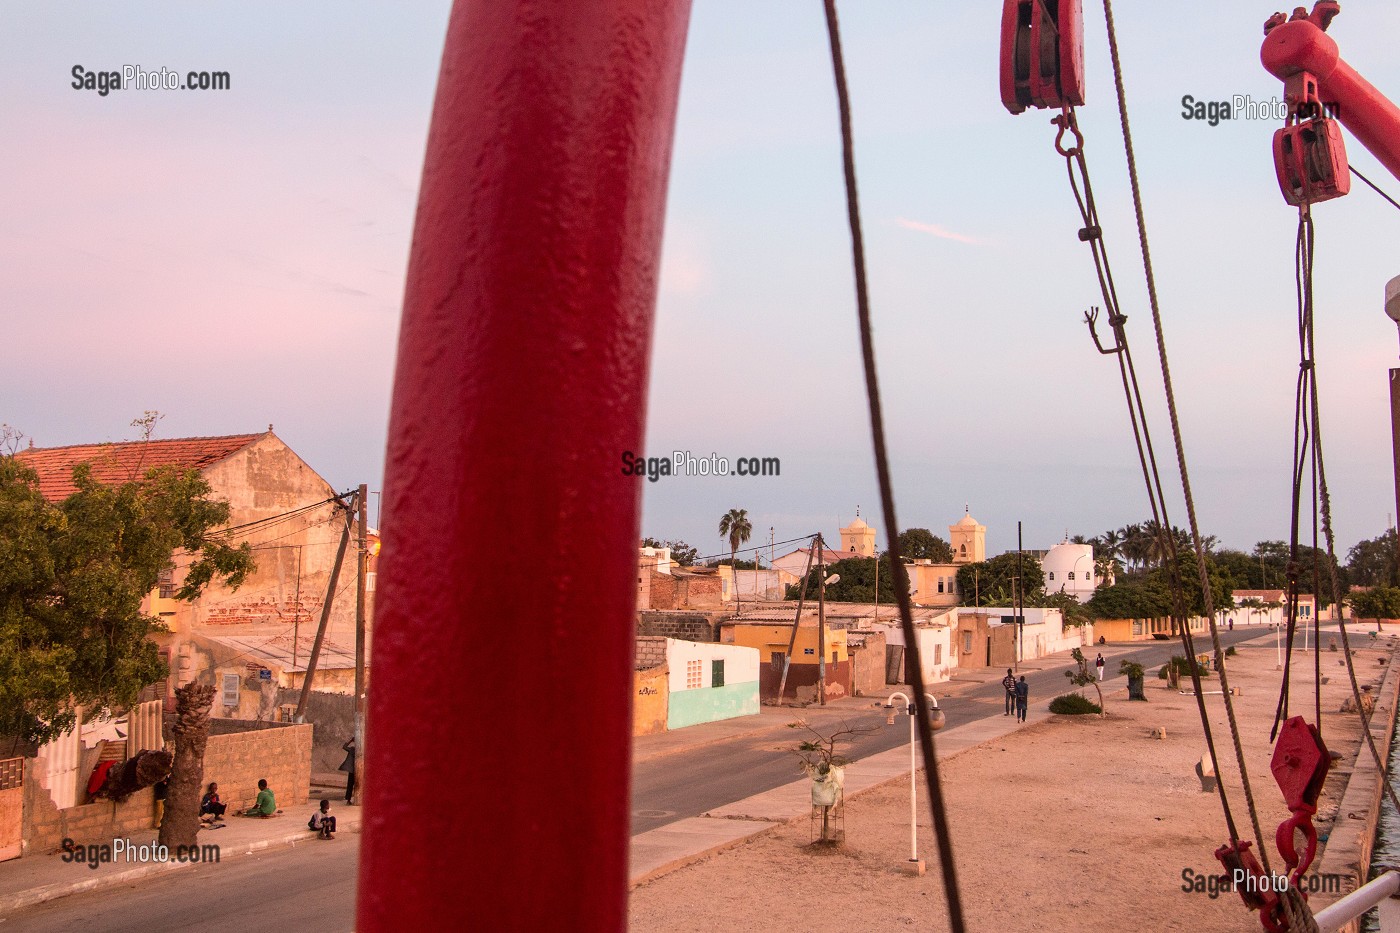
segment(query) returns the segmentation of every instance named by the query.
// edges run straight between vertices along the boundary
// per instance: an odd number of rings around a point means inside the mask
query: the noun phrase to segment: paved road
[[[0,933],[19,931],[88,933],[95,930],[129,933],[204,931],[235,933],[263,929],[295,929],[303,933],[340,933],[353,929],[359,835],[346,833],[334,843],[299,846],[262,855],[237,857],[223,864],[184,869],[128,886],[68,897],[0,918]],[[784,731],[775,738],[733,741],[654,759],[634,769],[634,834],[793,781],[801,776],[791,752],[792,736]],[[944,704],[950,728],[983,716],[1003,714],[1001,685],[994,680]],[[854,754],[858,758],[907,743],[907,726],[884,727],[884,713],[874,708],[851,717],[851,721],[880,725],[879,731],[856,742]],[[1042,702],[1065,689],[1064,664],[1026,673],[1033,702]],[[1153,669],[1180,647],[1176,642],[1152,643],[1112,659],[1109,670],[1116,671],[1119,658],[1131,658]],[[1257,629],[1221,634],[1226,645],[1260,634]]]
[[[167,876],[144,880],[132,885],[71,896],[24,910],[0,921],[0,933],[71,931],[75,933],[151,933],[158,930],[170,933],[246,933],[258,930],[295,930],[299,933],[344,933],[353,929],[359,834],[344,833],[334,841],[285,849],[262,855],[241,856],[222,864],[175,870]]]
[[[655,758],[637,765],[633,772],[632,833],[636,835],[681,819],[698,816],[714,808],[794,781],[803,776],[798,761],[789,750],[797,742],[796,734],[784,733],[755,736]],[[988,683],[942,703],[949,729],[983,717],[1004,714],[1003,689],[993,671]],[[907,724],[885,725],[885,713],[873,706],[868,712],[854,713],[847,720],[853,725],[878,727],[873,734],[862,736],[844,748],[847,756],[855,760],[908,743]],[[1144,643],[1142,647],[1109,659],[1106,681],[1123,681],[1116,674],[1120,660],[1136,660],[1149,669],[1149,677],[1173,654],[1181,654],[1180,640]],[[1069,664],[1057,663],[1040,671],[1025,671],[1032,704],[1045,702],[1070,688],[1064,674]],[[1221,632],[1223,646],[1263,634],[1259,627],[1241,627],[1232,632]],[[1048,663],[1046,658],[1025,663],[1039,667]]]

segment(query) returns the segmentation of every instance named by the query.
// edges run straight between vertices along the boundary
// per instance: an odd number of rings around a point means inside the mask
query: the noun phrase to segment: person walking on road
[[[1096,659],[1095,664],[1097,671],[1097,677],[1099,681],[1103,681],[1105,672],[1105,660],[1100,652]]]
[[[1026,722],[1029,688],[1024,674],[1015,683],[1014,687],[1016,703],[1016,709],[1018,722]]]
[[[1006,675],[1002,680],[1002,684],[1005,690],[1005,708],[1004,715],[1012,715],[1015,710],[1016,696],[1016,680],[1014,675],[1012,669],[1007,669]]]

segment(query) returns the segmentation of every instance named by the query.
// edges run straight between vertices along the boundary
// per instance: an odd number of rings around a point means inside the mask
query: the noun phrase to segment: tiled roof
[[[153,467],[170,466],[182,469],[202,469],[226,458],[264,435],[260,434],[239,435],[77,445],[51,448],[30,448],[19,451],[16,457],[39,474],[41,494],[49,501],[58,501],[77,491],[72,482],[72,470],[78,463],[91,463],[93,477],[104,484],[122,483],[138,478]]]

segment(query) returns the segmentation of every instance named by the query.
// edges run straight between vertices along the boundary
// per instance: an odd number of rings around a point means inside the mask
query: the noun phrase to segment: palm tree
[[[752,528],[745,509],[731,509],[721,519],[719,523],[719,533],[722,538],[727,537],[731,552],[731,572],[734,582],[735,589],[736,613],[738,610],[738,581],[737,570],[735,566],[735,557],[738,548],[750,538]]]
[[[1146,558],[1145,554],[1147,541],[1142,524],[1132,523],[1123,527],[1120,533],[1122,538],[1121,551],[1124,558],[1131,568],[1137,569],[1142,566]]]

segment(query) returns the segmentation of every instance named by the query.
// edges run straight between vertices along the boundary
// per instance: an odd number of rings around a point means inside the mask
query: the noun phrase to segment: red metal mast
[[[626,921],[632,666],[640,486],[619,469],[622,451],[642,452],[646,389],[666,192],[689,0],[498,0],[455,3],[448,27],[410,259],[392,406],[384,502],[383,553],[369,715],[368,772],[357,929],[622,930]]]

